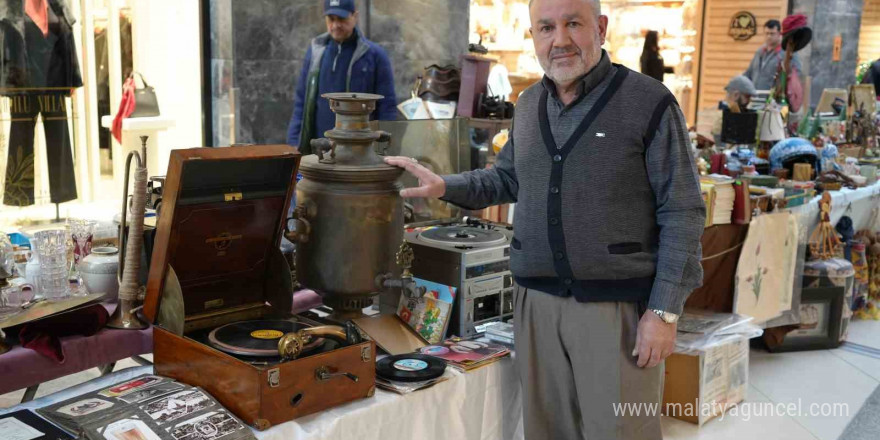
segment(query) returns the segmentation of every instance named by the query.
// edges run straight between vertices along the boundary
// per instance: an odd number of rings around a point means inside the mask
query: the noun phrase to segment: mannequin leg
[[[34,138],[35,118],[39,111],[39,105],[33,94],[29,94],[11,95],[11,119],[3,203],[10,206],[26,206],[34,204]]]
[[[51,201],[53,203],[61,203],[76,199],[77,195],[72,147],[69,134],[65,98],[66,94],[44,94],[41,99],[44,129],[46,141]]]

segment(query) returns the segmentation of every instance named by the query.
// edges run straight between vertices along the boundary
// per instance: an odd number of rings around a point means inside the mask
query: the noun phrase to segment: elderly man
[[[531,439],[661,439],[658,412],[620,410],[619,404],[659,404],[661,397],[664,359],[674,350],[677,318],[689,293],[702,283],[700,240],[705,214],[684,118],[674,96],[660,83],[612,62],[602,48],[609,18],[600,14],[599,0],[533,0],[530,7],[533,40],[545,77],[519,97],[511,136],[492,168],[440,177],[408,158],[386,158],[386,162],[403,167],[419,179],[420,187],[403,190],[403,197],[436,197],[473,210],[495,204],[516,202],[510,265],[516,281],[514,322],[517,365],[522,384],[526,438]]]
[[[757,90],[769,90],[774,86],[774,82],[778,68],[785,58],[785,52],[781,46],[783,38],[781,24],[778,20],[772,19],[766,22],[764,26],[765,44],[757,50],[749,66],[743,75],[751,80]],[[799,76],[801,73],[801,64],[796,54],[792,55],[792,65],[797,71]]]
[[[392,67],[386,51],[363,36],[357,28],[358,14],[354,0],[324,0],[325,22],[328,32],[313,39],[307,51],[297,86],[293,112],[288,130],[287,143],[298,147],[303,154],[309,154],[311,150],[310,140],[324,137],[324,132],[334,127],[336,118],[326,99],[319,98],[325,93],[342,92],[357,92],[383,95],[371,117],[372,119],[393,120],[397,118],[396,100]]]

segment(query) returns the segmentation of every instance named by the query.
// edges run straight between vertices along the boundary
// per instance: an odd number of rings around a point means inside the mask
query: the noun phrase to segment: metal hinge
[[[280,383],[280,369],[275,368],[268,371],[268,383],[271,388],[279,387]]]

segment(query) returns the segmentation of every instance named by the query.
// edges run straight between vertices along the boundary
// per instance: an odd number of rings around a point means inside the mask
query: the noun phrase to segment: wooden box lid
[[[273,276],[270,262],[278,252],[282,231],[293,192],[301,155],[296,149],[286,145],[257,146],[172,150],[165,183],[146,292],[144,314],[152,323],[156,321],[169,267],[173,270],[180,285],[185,317],[269,302],[277,285],[266,281]]]

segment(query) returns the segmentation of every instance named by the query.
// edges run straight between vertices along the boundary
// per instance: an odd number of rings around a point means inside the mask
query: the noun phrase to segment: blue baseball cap
[[[324,15],[334,15],[343,18],[347,18],[356,11],[355,2],[354,0],[324,0]]]

